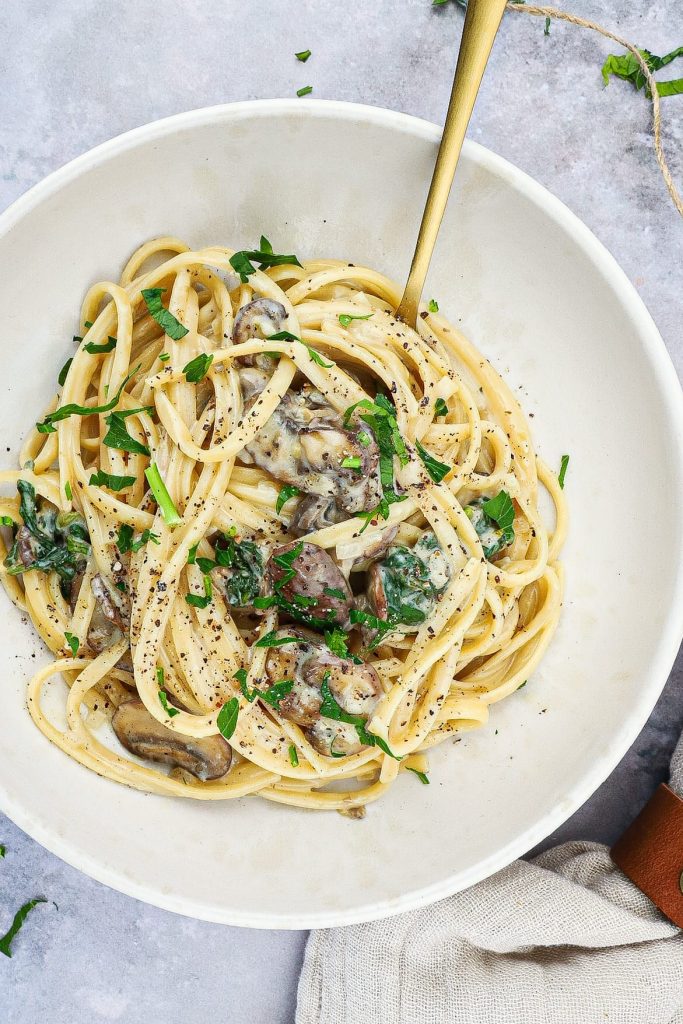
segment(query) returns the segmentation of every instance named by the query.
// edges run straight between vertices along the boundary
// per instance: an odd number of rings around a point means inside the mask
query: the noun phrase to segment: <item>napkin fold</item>
[[[518,861],[472,888],[418,911],[368,924],[311,932],[298,989],[297,1024],[610,1024],[683,1024],[683,934],[613,865],[606,846],[590,842],[569,842],[526,861]],[[683,737],[673,754],[670,787],[683,796]]]

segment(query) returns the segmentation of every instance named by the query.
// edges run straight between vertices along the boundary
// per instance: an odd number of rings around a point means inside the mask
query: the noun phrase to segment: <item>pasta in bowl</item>
[[[119,282],[92,286],[83,303],[75,352],[60,375],[61,394],[32,431],[20,454],[21,469],[1,476],[17,483],[18,495],[1,501],[6,546],[3,581],[13,601],[25,610],[56,659],[29,682],[29,710],[37,726],[70,756],[108,778],[146,791],[211,801],[256,794],[281,803],[358,815],[407,769],[428,783],[427,750],[455,733],[487,722],[490,705],[522,687],[550,642],[561,612],[562,574],[558,558],[567,527],[561,482],[534,453],[527,421],[515,397],[489,362],[428,302],[415,331],[394,318],[398,287],[378,272],[344,262],[277,254],[265,237],[254,251],[213,246],[194,251],[175,238],[158,238],[144,245],[129,259]],[[65,728],[44,710],[44,694],[64,678]],[[539,509],[542,490],[555,506],[549,525]]]

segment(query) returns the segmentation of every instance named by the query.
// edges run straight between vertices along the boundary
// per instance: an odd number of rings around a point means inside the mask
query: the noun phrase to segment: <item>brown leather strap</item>
[[[683,928],[683,801],[667,786],[662,784],[637,818],[615,845],[610,852],[613,861],[659,908],[674,924]]]

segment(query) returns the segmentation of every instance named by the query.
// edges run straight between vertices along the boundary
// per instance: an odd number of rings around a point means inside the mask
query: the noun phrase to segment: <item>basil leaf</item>
[[[152,463],[145,471],[145,475],[150,486],[150,488],[165,521],[170,528],[176,527],[182,524],[182,519],[177,510],[169,494],[156,464]]]
[[[630,53],[620,55],[609,54],[602,67],[603,83],[607,86],[612,75],[631,82],[635,89],[639,90],[645,86],[646,95],[650,97],[650,91],[641,67],[634,54]],[[683,45],[662,57],[653,54],[646,49],[638,49],[650,71],[655,72],[683,55]],[[657,91],[660,96],[667,96],[683,93],[683,78],[657,83]]]
[[[58,382],[59,386],[63,386],[65,382],[70,368],[73,361],[73,357],[66,360],[66,362],[60,371],[58,378]]]
[[[435,403],[435,417],[446,416],[449,411],[448,407],[446,403],[442,398],[438,398]]]
[[[311,55],[311,49],[306,49],[306,50],[295,53],[296,58],[301,62],[305,63]]]
[[[179,709],[174,707],[168,703],[167,694],[165,690],[159,688],[158,697],[160,702],[164,710],[168,716],[170,718],[174,717],[180,713]]]
[[[290,763],[293,767],[297,767],[299,764],[298,752],[294,744],[290,744],[289,749],[289,757]]]
[[[225,739],[229,740],[234,733],[237,723],[239,712],[239,702],[237,698],[233,697],[223,705],[217,717],[217,727]]]
[[[436,313],[439,311],[439,307],[438,302],[434,299],[430,299],[428,305],[428,311],[431,313]]]
[[[277,514],[279,514],[286,503],[291,498],[299,495],[302,493],[300,489],[293,485],[285,485],[280,490],[277,497],[275,509]]]
[[[186,364],[182,371],[188,382],[198,383],[205,377],[214,358],[214,354],[200,354]]]
[[[296,95],[300,97],[310,94],[313,90],[313,86],[308,85],[297,90]]]
[[[115,492],[119,492],[123,489],[134,485],[136,481],[136,477],[132,476],[121,476],[110,474],[102,470],[98,470],[97,472],[91,475],[88,482],[92,486],[104,486]]]
[[[48,902],[43,898],[35,898],[27,902],[18,910],[8,931],[0,940],[0,952],[9,958],[12,956],[11,949],[11,944],[23,925],[28,915],[34,907],[41,903]]]
[[[107,342],[100,345],[91,342],[83,346],[83,350],[91,354],[104,354],[112,351],[117,346],[117,339],[113,337],[109,336]]]
[[[340,314],[338,318],[340,324],[344,327],[348,327],[352,321],[357,320],[367,320],[374,315],[370,313],[366,315],[362,315]]]
[[[569,462],[570,458],[568,454],[562,455],[560,470],[558,476],[558,483],[560,488],[563,489],[564,487],[565,477]]]
[[[77,656],[80,645],[80,641],[78,637],[71,633],[67,631],[65,631],[64,635],[67,643],[71,650],[73,658]]]
[[[180,340],[190,332],[161,302],[161,297],[167,289],[161,288],[143,289],[141,294],[150,314],[169,337],[176,341]]]
[[[425,773],[414,768],[406,767],[406,770],[411,772],[416,775],[423,785],[429,785],[430,781]]]
[[[257,250],[246,250],[236,252],[229,261],[234,270],[239,274],[242,283],[247,283],[249,276],[257,271],[252,261],[259,263],[259,269],[265,269],[276,266],[289,265],[302,266],[297,257],[291,254],[287,255],[275,254],[271,245],[263,235],[260,242],[261,248]]]
[[[140,442],[128,433],[125,421],[127,417],[137,412],[148,411],[145,409],[139,409],[110,413],[105,419],[108,429],[103,439],[103,444],[112,448],[149,457],[151,452],[148,446]]]
[[[442,463],[424,449],[420,442],[416,440],[415,443],[418,453],[429,475],[433,481],[437,483],[441,482],[450,471],[452,467]]]
[[[297,643],[301,641],[301,638],[297,637],[276,637],[276,631],[270,631],[261,637],[254,645],[254,647],[261,648],[269,648],[282,646],[291,643]]]

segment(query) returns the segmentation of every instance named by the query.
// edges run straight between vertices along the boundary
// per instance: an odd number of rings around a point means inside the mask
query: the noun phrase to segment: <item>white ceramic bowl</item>
[[[331,926],[376,918],[430,903],[491,874],[544,838],[590,796],[636,737],[663,686],[683,631],[681,532],[683,418],[679,386],[658,332],[635,292],[610,255],[564,206],[518,170],[472,142],[465,146],[427,289],[519,391],[532,421],[538,451],[555,467],[564,451],[572,455],[566,482],[572,528],[566,549],[567,593],[562,622],[541,667],[523,690],[493,709],[491,726],[435,751],[429,788],[407,775],[360,822],[271,805],[253,798],[221,805],[148,796],[103,780],[69,759],[34,728],[25,709],[26,678],[47,656],[18,612],[3,598],[0,632],[0,805],[16,823],[61,858],[109,885],[162,907],[214,921],[260,927]],[[152,235],[175,234],[197,247],[213,242],[250,248],[263,231],[281,251],[345,258],[405,278],[440,133],[436,126],[399,114],[362,106],[293,100],[246,103],[191,112],[133,131],[79,158],[33,189],[0,218],[0,307],[4,313],[0,424],[12,466],[20,440],[53,391],[57,373],[70,349],[81,298],[91,282],[115,277],[132,249]]]

